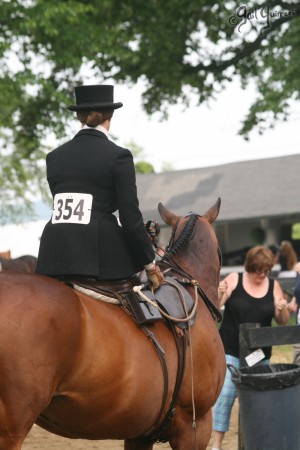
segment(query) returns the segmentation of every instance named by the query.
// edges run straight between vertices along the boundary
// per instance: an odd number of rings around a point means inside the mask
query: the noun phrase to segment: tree
[[[136,83],[139,79],[144,81],[143,105],[149,114],[159,111],[166,116],[169,105],[181,102],[188,106],[192,91],[200,103],[209,101],[235,76],[239,76],[243,86],[254,79],[257,86],[257,96],[239,132],[247,138],[253,127],[258,127],[261,133],[277,119],[287,119],[291,99],[299,100],[299,69],[298,64],[300,39],[299,26],[300,3],[291,1],[250,2],[246,7],[237,0],[225,2],[218,0],[148,0],[127,0],[123,2],[115,0],[52,0],[2,0],[0,22],[0,96],[2,100],[0,115],[2,173],[0,181],[3,194],[0,200],[4,202],[7,192],[17,193],[14,198],[20,198],[23,191],[35,190],[41,167],[40,162],[47,150],[45,136],[53,135],[60,140],[66,134],[66,104],[72,103],[74,85],[88,82],[87,71],[101,82],[112,79],[116,82]]]
[[[141,146],[136,143],[132,141],[129,142],[129,143],[124,146],[129,149],[132,153],[134,159],[135,169],[136,173],[146,174],[147,173],[154,173],[155,171],[153,165],[148,162],[144,160],[145,156],[144,150]]]

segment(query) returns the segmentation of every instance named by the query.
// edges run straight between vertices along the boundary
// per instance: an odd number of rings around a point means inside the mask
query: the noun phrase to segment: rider
[[[71,275],[77,275],[100,280],[111,280],[128,278],[145,268],[148,279],[155,290],[163,283],[163,276],[159,268],[154,262],[155,255],[148,235],[145,228],[138,201],[133,157],[130,151],[115,144],[108,139],[108,135],[114,110],[123,106],[121,102],[113,103],[113,85],[86,85],[75,87],[76,104],[67,108],[76,112],[82,127],[73,139],[63,144],[47,155],[47,178],[53,198],[53,212],[51,220],[46,224],[41,239],[36,272],[40,274],[56,277]],[[118,209],[119,221],[114,214]]]

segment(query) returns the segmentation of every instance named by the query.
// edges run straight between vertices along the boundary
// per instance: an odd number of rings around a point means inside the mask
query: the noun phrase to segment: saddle
[[[129,278],[125,279],[117,280],[100,280],[93,278],[86,277],[82,276],[70,277],[64,276],[66,277],[60,277],[59,280],[72,285],[76,284],[77,285],[95,292],[111,294],[113,297],[117,294],[121,294],[130,291],[135,286],[140,285],[140,278],[137,276],[133,276]]]
[[[195,317],[193,314],[189,321],[184,321],[192,312],[195,302],[185,287],[174,277],[166,276],[164,283],[161,287],[152,294],[152,291],[148,288],[137,291],[140,303],[145,303],[148,307],[153,304],[149,304],[145,298],[151,299],[153,295],[155,303],[158,305],[158,310],[163,317],[168,320],[174,321],[176,325],[184,329],[193,324]]]
[[[136,276],[122,280],[110,280],[108,281],[82,277],[60,280],[69,283],[77,290],[91,296],[95,299],[112,303],[119,304],[130,314],[139,326],[148,325],[157,321],[170,318],[174,320],[178,326],[185,329],[194,322],[194,316],[187,323],[183,320],[190,315],[194,305],[194,300],[186,289],[180,284],[176,278],[167,276],[163,285],[153,293],[146,284],[142,284],[145,279],[144,273],[141,273],[140,277]]]

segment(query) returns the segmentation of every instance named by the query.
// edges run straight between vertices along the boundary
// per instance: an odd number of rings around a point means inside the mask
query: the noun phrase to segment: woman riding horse
[[[36,273],[57,277],[73,275],[100,280],[124,279],[132,276],[145,268],[149,280],[155,289],[161,285],[163,278],[158,266],[153,262],[155,255],[144,225],[138,202],[133,159],[129,150],[119,147],[108,139],[108,135],[114,110],[122,107],[122,103],[113,103],[113,85],[89,85],[75,87],[76,103],[68,108],[72,111],[76,111],[82,127],[75,137],[47,155],[47,178],[54,202],[52,218],[45,226],[41,239]],[[120,226],[114,212],[119,211]]]

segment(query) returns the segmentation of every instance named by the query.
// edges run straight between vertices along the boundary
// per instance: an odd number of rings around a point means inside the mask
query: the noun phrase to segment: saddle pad
[[[178,319],[185,319],[192,310],[195,302],[189,293],[175,278],[166,276],[165,278],[165,282],[159,289],[155,291],[155,298],[160,307],[169,315]],[[177,325],[183,328],[187,328],[187,322],[179,322]],[[144,290],[142,291],[146,296],[151,295],[151,291]],[[188,322],[191,326],[194,321],[194,317]],[[178,291],[179,289],[184,300],[182,300]],[[184,308],[183,302],[184,301],[185,306]]]
[[[97,300],[106,302],[107,303],[118,304],[119,306],[120,302],[117,298],[107,296],[95,291],[83,287],[76,284],[73,284],[73,288],[78,291],[87,295]]]

